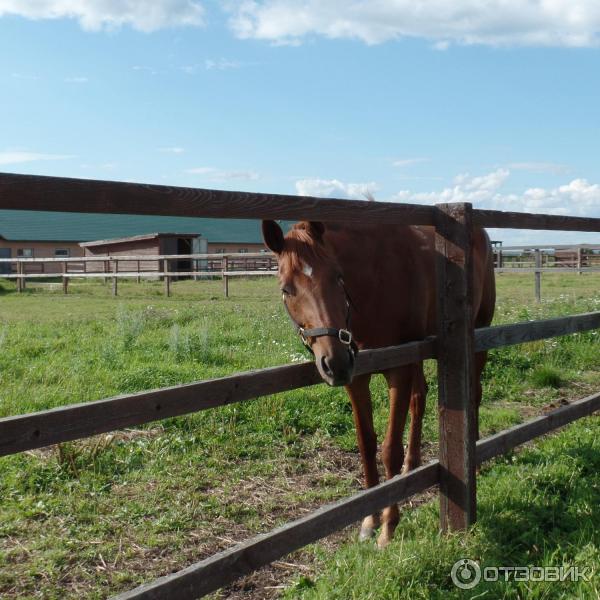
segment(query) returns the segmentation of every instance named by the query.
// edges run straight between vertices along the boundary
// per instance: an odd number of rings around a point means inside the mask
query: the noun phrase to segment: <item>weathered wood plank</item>
[[[480,227],[491,228],[508,228],[542,230],[586,231],[591,232],[600,232],[600,218],[591,218],[523,213],[492,210],[475,209],[473,213],[473,224]]]
[[[481,328],[475,331],[475,348],[476,352],[512,345],[586,331],[600,328],[600,312],[583,314],[537,321]]]
[[[184,254],[162,255],[129,255],[107,256],[101,255],[97,256],[61,257],[38,257],[24,258],[20,257],[6,258],[0,258],[0,263],[16,263],[20,262],[27,263],[58,263],[65,262],[72,263],[99,262],[115,260],[128,260],[133,261],[137,260],[150,261],[157,261],[162,259],[195,260],[210,259],[219,260],[224,256],[242,261],[256,259],[275,259],[275,255],[267,252],[257,252],[255,253],[224,253],[202,254]]]
[[[338,222],[364,222],[396,224],[433,225],[435,210],[432,206],[319,198],[304,196],[292,196],[215,190],[129,183],[1,173],[0,178],[0,209],[32,210],[101,213],[224,218],[314,220]]]
[[[439,204],[435,234],[438,310],[438,330],[437,334],[439,427],[440,445],[439,449],[440,467],[440,523],[442,531],[467,529],[476,519],[476,497],[475,442],[477,435],[474,376],[473,308],[473,274],[471,204]]]
[[[111,277],[122,278],[133,278],[139,276],[154,278],[168,275],[181,277],[186,276],[205,276],[222,277],[223,271],[168,271],[170,272],[147,270],[141,271],[111,273]],[[51,273],[14,274],[0,275],[0,279],[13,279],[26,278],[49,279],[61,277],[61,272]],[[229,277],[260,276],[266,275],[273,276],[278,274],[277,271],[264,270],[262,271],[230,271],[225,274]],[[105,271],[90,272],[84,273],[85,272],[70,271],[69,276],[73,278],[86,279],[105,277]]]
[[[592,414],[600,409],[600,392],[573,402],[527,422],[503,431],[477,442],[477,463],[480,464],[492,458],[506,453],[519,445],[538,437],[581,418]]]
[[[504,267],[495,269],[495,273],[512,273],[516,274],[539,273],[564,273],[571,274],[591,272],[600,272],[600,267],[583,267],[579,268],[575,267],[545,267],[541,268],[529,267]]]
[[[345,500],[326,506],[303,518],[283,526],[270,533],[258,536],[175,573],[168,575],[115,597],[114,600],[165,600],[176,598],[183,600],[194,599],[215,591],[241,577],[308,544],[316,541],[394,502],[399,502],[436,484],[440,476],[440,462],[436,460],[405,475],[398,476],[378,486],[359,493]],[[525,423],[521,424],[477,442],[476,449],[478,464],[505,453],[519,445],[582,417],[587,416],[600,409],[600,394],[595,394]]]
[[[178,416],[263,396],[317,384],[322,381],[313,362],[283,366],[242,373],[218,379],[203,381],[58,408],[0,419],[0,456],[91,436],[125,427],[134,426],[174,416]],[[356,370],[358,374],[413,362],[434,356],[434,342],[430,340],[390,348],[360,352],[357,357]]]
[[[168,599],[189,600],[203,596],[297,549],[312,543],[393,503],[398,502],[435,485],[438,480],[438,460],[403,475],[397,476],[376,487],[367,489],[339,502],[325,506],[305,517],[287,524],[267,534],[263,534],[180,571],[120,595],[115,600],[143,599],[148,600]]]

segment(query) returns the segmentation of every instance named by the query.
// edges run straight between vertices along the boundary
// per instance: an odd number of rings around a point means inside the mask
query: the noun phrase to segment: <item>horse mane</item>
[[[304,263],[313,264],[319,261],[331,260],[332,258],[322,241],[314,238],[309,229],[308,223],[304,222],[300,222],[295,224],[286,236],[285,241],[284,252],[286,256],[290,260],[290,264],[293,270],[302,270]]]

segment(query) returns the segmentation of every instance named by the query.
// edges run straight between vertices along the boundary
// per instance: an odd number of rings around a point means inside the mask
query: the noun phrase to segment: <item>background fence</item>
[[[329,221],[435,226],[436,262],[438,293],[438,325],[435,337],[393,347],[361,351],[357,356],[356,373],[374,372],[431,358],[438,360],[440,435],[439,460],[324,508],[308,516],[120,596],[124,598],[196,598],[390,504],[392,504],[439,483],[442,530],[461,530],[476,520],[476,465],[531,439],[600,409],[600,392],[531,421],[476,442],[473,364],[474,352],[598,328],[600,327],[600,312],[574,316],[473,330],[471,235],[474,227],[600,231],[600,219],[475,210],[468,204],[428,206],[267,195],[17,175],[0,175],[0,209],[43,210],[250,218],[301,219]],[[231,376],[0,419],[0,456],[131,426],[321,383],[315,364],[308,362],[237,374]]]
[[[275,255],[264,253],[236,253],[173,255],[129,255],[62,258],[0,258],[0,264],[8,265],[10,272],[0,276],[4,278],[16,280],[18,293],[25,289],[27,280],[46,280],[59,277],[62,282],[62,290],[66,295],[70,279],[81,279],[102,278],[106,281],[112,280],[112,293],[116,296],[118,292],[118,279],[133,278],[139,283],[144,279],[162,279],[165,284],[165,294],[169,297],[171,290],[171,283],[174,279],[195,278],[223,278],[225,296],[229,294],[229,277],[277,275],[277,261]]]
[[[212,278],[222,278],[224,295],[229,296],[229,279],[233,277],[249,277],[277,275],[277,260],[273,254],[266,252],[256,253],[185,254],[172,255],[129,255],[57,258],[0,258],[0,277],[16,280],[18,292],[25,290],[27,280],[47,280],[60,277],[63,293],[68,293],[70,280],[78,278],[83,279],[103,277],[106,282],[112,280],[112,295],[118,295],[118,280],[126,278],[133,279],[140,283],[142,279],[160,279],[164,281],[165,295],[170,296],[172,280],[191,278],[197,279]],[[579,246],[575,248],[551,245],[551,249],[521,247],[495,248],[494,253],[495,272],[506,274],[533,274],[536,301],[541,302],[541,289],[542,273],[600,273],[600,247]]]

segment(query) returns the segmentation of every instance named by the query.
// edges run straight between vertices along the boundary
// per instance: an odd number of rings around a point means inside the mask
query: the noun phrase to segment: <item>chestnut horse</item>
[[[276,221],[262,221],[263,241],[278,257],[280,287],[286,308],[304,341],[314,354],[316,366],[323,380],[330,385],[344,385],[351,402],[366,487],[378,485],[379,479],[376,461],[377,441],[374,428],[369,385],[371,374],[353,376],[354,356],[357,349],[385,347],[422,339],[436,333],[436,295],[434,229],[430,227],[384,225],[344,225],[303,222],[296,224],[285,236]],[[382,371],[388,385],[390,409],[388,425],[382,447],[382,459],[387,479],[419,466],[422,423],[427,391],[422,362]],[[495,305],[495,286],[492,250],[485,230],[477,229],[473,233],[474,325],[480,327],[491,324]],[[389,543],[399,519],[398,507],[394,505],[384,509],[381,518],[381,530],[377,542],[381,548]],[[360,539],[371,538],[380,524],[379,515],[371,515],[362,522]],[[481,374],[488,356],[483,352],[476,355],[477,408],[481,400]],[[411,416],[407,450],[404,456],[403,434],[409,408]]]

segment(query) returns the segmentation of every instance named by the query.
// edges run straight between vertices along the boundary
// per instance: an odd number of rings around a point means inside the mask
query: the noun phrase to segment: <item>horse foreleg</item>
[[[351,401],[358,443],[363,468],[365,488],[374,487],[380,482],[376,463],[377,439],[373,424],[372,404],[369,386],[370,380],[370,374],[354,377],[351,383],[345,387]],[[365,518],[362,523],[360,533],[360,539],[364,540],[373,537],[376,529],[379,525],[379,514],[374,514]]]
[[[382,458],[385,468],[387,480],[400,473],[404,459],[403,436],[411,395],[413,372],[413,366],[408,366],[390,370],[385,373],[389,390],[390,410],[387,431],[382,447]],[[377,543],[380,548],[384,547],[390,542],[399,520],[399,511],[397,505],[394,504],[384,509],[382,517],[382,528]]]
[[[411,417],[407,450],[402,471],[404,473],[408,472],[420,466],[421,462],[421,449],[422,427],[424,413],[425,409],[427,392],[427,385],[423,371],[422,363],[415,366],[414,371],[410,403],[410,413]]]

